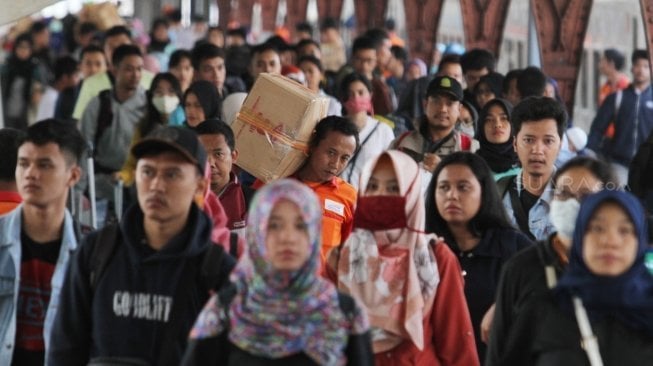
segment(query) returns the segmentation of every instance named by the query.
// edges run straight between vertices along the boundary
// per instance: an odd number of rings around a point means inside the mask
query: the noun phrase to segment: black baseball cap
[[[446,94],[453,97],[457,101],[463,101],[463,92],[462,87],[457,80],[447,76],[441,76],[433,79],[429,84],[427,90],[427,97],[432,96],[439,94]]]
[[[137,160],[146,155],[154,154],[165,151],[174,151],[179,153],[190,162],[196,165],[202,175],[203,174],[207,160],[206,152],[197,137],[196,133],[190,129],[185,127],[172,127],[168,126],[154,130],[132,148],[132,153]]]

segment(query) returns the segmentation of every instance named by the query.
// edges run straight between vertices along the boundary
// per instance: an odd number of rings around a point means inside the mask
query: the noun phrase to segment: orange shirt
[[[346,240],[353,229],[353,225],[354,209],[357,198],[357,192],[355,188],[345,181],[338,177],[335,177],[330,181],[322,183],[316,182],[300,181],[312,189],[317,196],[323,209],[321,258],[322,268],[325,269],[327,256],[331,249],[338,246]],[[265,184],[258,179],[252,184],[252,188],[257,189]],[[287,177],[289,178],[300,179],[295,175]]]
[[[5,191],[0,191],[0,215],[7,213],[11,211],[18,206],[22,202],[22,198],[20,196],[17,192]]]
[[[622,90],[628,87],[631,81],[625,75],[621,75],[617,82],[616,86],[614,87],[607,82],[602,85],[599,91],[598,102],[599,107],[608,95],[613,93],[619,90]]]

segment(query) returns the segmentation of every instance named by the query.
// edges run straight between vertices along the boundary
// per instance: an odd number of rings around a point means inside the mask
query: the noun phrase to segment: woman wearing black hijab
[[[219,119],[221,115],[221,102],[216,87],[210,82],[202,80],[192,83],[183,95],[183,105],[186,117],[185,125],[193,129],[202,122],[208,119],[217,118]]]
[[[513,145],[514,133],[510,122],[512,109],[512,105],[507,101],[503,99],[494,99],[485,104],[480,113],[476,137],[480,144],[480,148],[475,152],[486,161],[494,174],[494,178],[496,181],[505,176],[517,175],[519,171],[518,162],[518,158]]]

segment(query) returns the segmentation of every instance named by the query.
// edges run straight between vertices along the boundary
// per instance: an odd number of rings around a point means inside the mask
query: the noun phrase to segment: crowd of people
[[[40,20],[7,43],[8,56],[1,70],[4,129],[0,129],[0,345],[0,365],[28,365],[641,365],[653,359],[653,255],[648,225],[653,209],[653,164],[653,95],[648,50],[632,52],[632,81],[622,73],[626,59],[616,48],[604,51],[600,69],[607,79],[600,91],[600,107],[588,132],[573,126],[553,80],[535,66],[499,73],[494,55],[485,49],[449,50],[438,60],[411,59],[402,40],[391,29],[369,29],[345,46],[336,19],[324,19],[317,35],[310,24],[298,24],[293,40],[283,32],[250,46],[246,29],[210,27],[190,33],[180,25],[179,10],[153,21],[148,44],[125,24],[101,30],[93,23],[75,24],[73,41],[53,58],[48,23]],[[231,127],[245,98],[261,73],[284,74],[301,88],[328,99],[328,110],[312,131],[303,164],[287,177],[266,183],[240,167],[238,139]]]

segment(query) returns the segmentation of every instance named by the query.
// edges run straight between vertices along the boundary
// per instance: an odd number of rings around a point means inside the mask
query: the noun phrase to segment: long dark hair
[[[426,231],[444,236],[447,241],[453,239],[447,223],[438,211],[435,200],[435,191],[440,173],[449,165],[463,165],[469,168],[481,185],[481,203],[478,213],[468,222],[468,228],[475,236],[480,237],[487,230],[491,228],[512,228],[494,180],[493,175],[489,167],[483,159],[475,154],[467,152],[456,152],[443,157],[435,170],[427,190],[426,201],[426,218],[425,227]]]
[[[179,99],[181,106],[182,93],[180,84],[174,75],[168,72],[157,74],[153,79],[150,88],[146,93],[147,97],[147,109],[144,118],[140,121],[139,128],[142,137],[144,137],[148,134],[155,128],[158,126],[163,126],[167,125],[168,121],[163,119],[163,117],[155,107],[152,102],[155,90],[161,81],[168,81],[171,85],[173,90]]]

